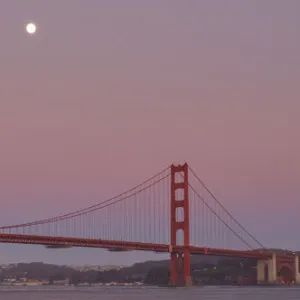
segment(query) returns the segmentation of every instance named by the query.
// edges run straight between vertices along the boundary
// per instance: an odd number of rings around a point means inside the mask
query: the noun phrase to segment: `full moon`
[[[28,23],[26,26],[26,32],[31,35],[35,33],[37,28],[36,29],[36,25],[33,23]]]

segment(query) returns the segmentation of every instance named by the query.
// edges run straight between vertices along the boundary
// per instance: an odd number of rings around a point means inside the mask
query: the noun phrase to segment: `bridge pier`
[[[265,284],[266,282],[267,273],[266,269],[267,265],[266,267],[266,262],[262,260],[258,260],[257,263],[257,284]]]
[[[295,257],[295,268],[294,266],[295,272],[295,282],[296,284],[300,284],[300,279],[299,264],[299,257],[297,254]]]
[[[277,254],[273,253],[272,258],[268,260],[258,260],[257,263],[257,284],[273,284],[277,283],[277,272],[276,259],[276,255]]]
[[[190,256],[189,251],[187,248],[186,252],[178,252],[180,253],[175,252],[171,253],[171,276],[169,284],[171,286],[191,286],[192,284],[192,280],[190,274]]]

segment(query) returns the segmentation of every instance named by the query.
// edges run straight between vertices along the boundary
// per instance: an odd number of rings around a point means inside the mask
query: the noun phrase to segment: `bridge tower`
[[[189,207],[189,197],[188,193],[189,189],[188,176],[188,166],[186,162],[184,165],[171,165],[171,202],[170,231],[171,235],[170,240],[171,266],[170,285],[177,286],[187,286],[192,285],[190,266],[190,233],[189,214],[190,216]],[[183,244],[180,251],[176,250],[176,246],[182,246],[182,244],[179,244],[177,233],[182,230],[183,232]],[[177,211],[182,210],[181,214]],[[179,221],[179,215],[181,218]]]

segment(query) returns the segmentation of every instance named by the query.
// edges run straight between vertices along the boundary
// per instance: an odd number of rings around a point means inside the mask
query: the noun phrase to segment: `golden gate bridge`
[[[30,222],[0,227],[0,243],[9,243],[44,245],[48,247],[78,247],[103,248],[112,251],[151,251],[165,253],[170,253],[170,285],[192,285],[190,261],[191,255],[212,255],[256,259],[258,263],[257,268],[258,272],[257,276],[258,282],[274,282],[278,273],[283,266],[288,266],[293,273],[295,281],[300,282],[298,257],[292,253],[277,255],[271,252],[237,221],[234,217],[221,203],[201,180],[190,166],[186,163],[182,165],[172,165],[146,180],[133,188],[114,197],[85,208],[59,216]]]

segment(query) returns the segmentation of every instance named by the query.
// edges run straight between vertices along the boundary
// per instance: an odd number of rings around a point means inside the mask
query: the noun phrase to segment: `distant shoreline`
[[[20,282],[12,283],[4,282],[0,284],[0,287],[20,287],[47,286],[73,286],[84,287],[103,286],[148,286],[148,285],[141,282],[125,283],[118,283],[114,282],[106,283],[95,283],[91,284],[87,283],[80,283],[76,285],[72,284],[68,284],[56,283],[50,284],[47,282]]]

